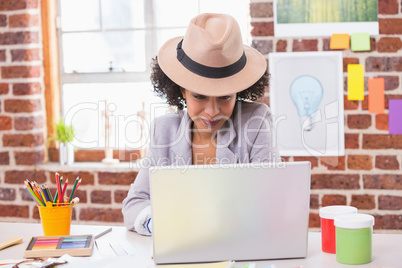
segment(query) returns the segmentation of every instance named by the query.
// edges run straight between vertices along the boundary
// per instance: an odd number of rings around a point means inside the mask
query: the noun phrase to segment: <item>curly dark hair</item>
[[[153,85],[154,90],[153,91],[159,96],[166,99],[166,103],[172,106],[176,106],[180,110],[186,107],[186,103],[181,91],[180,86],[175,83],[163,72],[158,63],[157,57],[153,58],[151,63],[152,73],[150,78]],[[263,75],[258,81],[248,88],[236,94],[236,100],[246,100],[255,101],[264,96],[265,90],[269,83],[269,75],[266,70]]]

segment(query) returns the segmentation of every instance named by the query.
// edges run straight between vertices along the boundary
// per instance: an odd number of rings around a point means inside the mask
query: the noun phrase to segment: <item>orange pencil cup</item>
[[[70,203],[66,203],[62,206],[53,206],[49,202],[46,207],[38,206],[43,229],[45,236],[53,236],[70,235],[70,228],[71,224],[72,214],[73,205]]]

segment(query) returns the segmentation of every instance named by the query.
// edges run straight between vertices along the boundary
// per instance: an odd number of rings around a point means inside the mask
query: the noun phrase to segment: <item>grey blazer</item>
[[[148,209],[150,212],[149,175],[149,166],[177,165],[192,165],[192,150],[191,143],[192,121],[186,111],[180,111],[179,113],[175,113],[164,115],[155,119],[151,127],[151,137],[148,151],[146,156],[141,160],[141,168],[124,201],[122,211],[126,227],[130,230],[137,231],[134,224],[138,216],[142,211]],[[239,163],[264,162],[280,161],[278,150],[272,139],[274,128],[271,112],[268,106],[262,103],[248,102],[237,102],[231,117],[227,120],[217,134],[217,140],[216,163],[228,164]],[[141,224],[145,224],[148,219],[144,218]]]

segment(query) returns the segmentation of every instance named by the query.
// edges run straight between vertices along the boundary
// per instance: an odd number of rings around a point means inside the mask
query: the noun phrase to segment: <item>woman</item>
[[[123,202],[124,221],[128,229],[144,235],[151,235],[151,211],[149,189],[149,166],[244,163],[268,161],[281,161],[278,152],[272,141],[273,126],[270,110],[265,104],[250,102],[256,100],[264,95],[264,89],[268,84],[268,76],[265,58],[256,50],[243,44],[238,24],[231,16],[220,14],[202,14],[191,20],[184,37],[177,37],[169,40],[162,47],[153,63],[153,71],[151,78],[156,93],[167,99],[167,103],[178,108],[179,112],[165,115],[156,119],[152,124],[150,145],[147,155],[143,160],[143,165]]]

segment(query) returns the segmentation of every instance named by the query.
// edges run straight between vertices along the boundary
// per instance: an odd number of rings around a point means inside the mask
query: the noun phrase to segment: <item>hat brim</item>
[[[260,79],[267,69],[267,63],[265,58],[256,50],[246,45],[243,45],[245,53],[247,59],[246,64],[242,70],[231,76],[223,78],[209,78],[198,75],[190,71],[179,62],[177,58],[177,45],[184,37],[176,37],[167,41],[160,49],[158,55],[158,63],[163,72],[174,82],[180,86],[190,91],[208,96],[221,96],[228,95],[242,91],[248,88]]]

